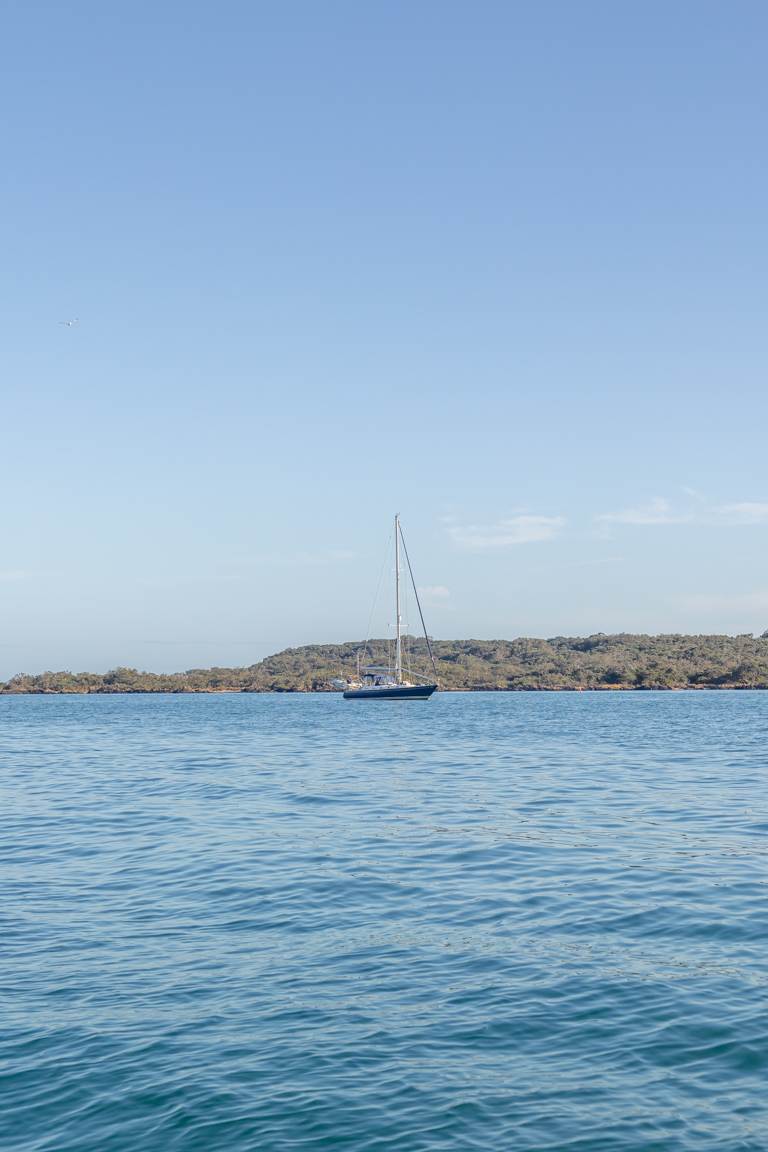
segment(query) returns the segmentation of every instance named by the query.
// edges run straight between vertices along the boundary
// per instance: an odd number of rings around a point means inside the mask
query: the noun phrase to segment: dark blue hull
[[[437,688],[436,684],[363,688],[357,689],[348,689],[343,694],[344,699],[366,699],[370,700],[393,699],[429,699]]]

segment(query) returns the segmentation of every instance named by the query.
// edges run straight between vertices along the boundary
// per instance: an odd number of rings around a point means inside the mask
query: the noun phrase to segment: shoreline
[[[619,694],[661,692],[669,693],[690,692],[717,692],[768,691],[768,683],[762,684],[746,684],[644,685],[640,686],[606,685],[583,687],[542,686],[538,687],[503,687],[481,686],[439,688],[439,695],[464,694],[517,694],[522,693]],[[58,689],[0,690],[0,697],[50,696],[134,696],[255,695],[294,696],[308,695],[342,696],[339,690],[316,688],[254,689],[232,687],[228,688],[171,689],[167,688],[149,689]]]

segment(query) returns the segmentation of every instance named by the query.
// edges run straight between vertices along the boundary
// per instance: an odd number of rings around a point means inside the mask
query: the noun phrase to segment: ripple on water
[[[4,1009],[0,1027],[0,1146],[4,1152],[319,1150],[434,1152],[477,1149],[700,1152],[768,1148],[766,984],[768,810],[765,755],[768,697],[758,693],[518,694],[437,695],[427,706],[351,707],[335,696],[0,698],[0,972]]]

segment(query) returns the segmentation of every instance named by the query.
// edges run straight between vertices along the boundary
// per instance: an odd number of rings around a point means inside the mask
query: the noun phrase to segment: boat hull
[[[422,685],[394,685],[386,687],[376,687],[344,690],[343,699],[389,700],[398,699],[415,699],[422,700],[429,699],[437,688],[437,684],[426,684]]]

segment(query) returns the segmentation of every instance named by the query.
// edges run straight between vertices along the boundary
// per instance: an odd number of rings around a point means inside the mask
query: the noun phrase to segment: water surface
[[[470,1150],[621,1152],[768,1148],[767,777],[768,693],[443,694],[426,703],[345,703],[337,696],[0,697],[0,1147],[6,1152],[245,1152],[423,1152]]]

